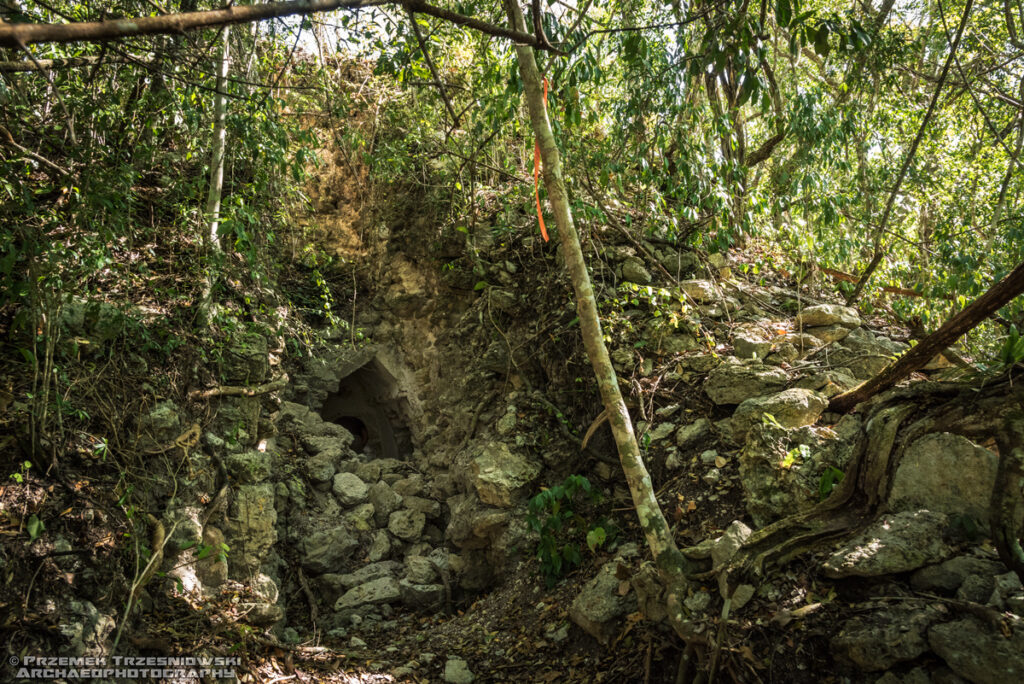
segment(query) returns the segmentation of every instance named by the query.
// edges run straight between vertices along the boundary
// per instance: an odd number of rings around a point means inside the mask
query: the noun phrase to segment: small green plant
[[[537,555],[546,584],[551,587],[571,568],[582,563],[580,533],[585,529],[584,542],[593,554],[609,540],[608,526],[599,521],[592,524],[578,513],[575,507],[583,503],[598,503],[602,498],[600,492],[592,487],[588,479],[579,475],[569,475],[562,484],[542,491],[530,500],[528,507],[527,523],[531,529],[540,535],[537,547]]]
[[[230,549],[228,545],[222,542],[216,545],[202,544],[194,540],[181,546],[180,550],[184,551],[195,547],[199,547],[196,556],[196,560],[202,560],[208,557],[216,551],[216,560],[219,562],[226,562],[227,558],[227,553]]]
[[[1001,348],[999,354],[999,360],[1004,366],[1008,368],[1024,361],[1024,338],[1019,333],[1016,325],[1011,325],[1009,334]]]
[[[23,484],[25,476],[32,465],[31,462],[26,460],[19,466],[19,472],[11,473],[9,477],[19,484]]]
[[[830,465],[823,472],[819,481],[819,498],[822,502],[828,497],[836,486],[843,480],[844,476],[843,471]]]

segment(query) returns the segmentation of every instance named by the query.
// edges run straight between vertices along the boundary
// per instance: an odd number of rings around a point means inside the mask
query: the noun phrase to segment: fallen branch
[[[923,339],[905,354],[862,385],[832,398],[827,410],[838,413],[846,413],[858,404],[887,389],[922,367],[961,337],[1024,291],[1024,261],[1000,281],[944,324],[935,332]]]
[[[289,378],[287,374],[283,374],[281,377],[265,384],[254,387],[226,386],[220,386],[204,390],[194,390],[187,395],[190,400],[206,399],[217,396],[243,396],[252,397],[283,389],[289,383]]]

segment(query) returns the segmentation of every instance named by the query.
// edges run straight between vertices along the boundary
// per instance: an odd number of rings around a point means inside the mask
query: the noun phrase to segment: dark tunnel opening
[[[375,358],[341,379],[337,391],[327,396],[320,414],[324,420],[339,424],[353,434],[352,451],[363,454],[367,459],[384,458],[407,459],[412,452],[411,433],[406,424],[407,400],[402,394],[396,380]]]
[[[348,430],[353,436],[353,441],[350,448],[357,453],[362,452],[369,440],[368,428],[364,422],[355,416],[341,416],[333,421]]]

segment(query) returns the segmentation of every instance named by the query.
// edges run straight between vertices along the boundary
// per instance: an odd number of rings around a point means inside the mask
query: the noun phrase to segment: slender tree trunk
[[[643,461],[633,429],[603,337],[595,297],[570,208],[558,151],[544,104],[542,80],[531,47],[517,44],[516,51],[533,131],[540,146],[545,185],[555,218],[562,253],[573,286],[584,346],[593,367],[624,472],[643,531],[666,588],[669,618],[680,637],[686,638],[687,632],[682,601],[686,594],[688,562],[677,548],[670,529],[656,499],[651,479]],[[514,30],[525,31],[525,22],[516,0],[504,0]]]
[[[223,184],[224,162],[226,143],[226,95],[225,91],[230,59],[229,26],[225,26],[222,35],[223,44],[218,69],[215,103],[213,145],[212,149],[210,181],[206,205],[206,214],[208,229],[208,238],[212,247],[219,250],[220,246],[218,232]]]
[[[200,305],[200,315],[203,320],[208,320],[212,301],[212,294],[215,278],[215,266],[212,257],[213,253],[221,253],[221,247],[218,234],[223,186],[224,164],[226,145],[226,90],[230,59],[230,26],[224,25],[222,36],[223,45],[218,66],[214,112],[214,126],[210,170],[210,179],[205,209],[206,227],[205,237],[207,242],[210,262]]]
[[[905,354],[862,385],[832,398],[829,405],[829,411],[841,413],[849,411],[858,404],[887,389],[925,365],[934,357],[990,315],[1024,292],[1024,261],[1000,281],[948,321],[936,331],[922,340]]]

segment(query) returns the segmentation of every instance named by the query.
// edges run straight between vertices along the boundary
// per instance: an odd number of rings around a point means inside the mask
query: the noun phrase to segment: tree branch
[[[926,337],[896,361],[862,385],[832,398],[827,410],[843,414],[878,393],[892,386],[925,365],[935,356],[1024,291],[1024,263],[1022,263],[986,292],[940,327],[937,331]]]
[[[851,305],[857,300],[884,256],[882,245],[882,238],[897,196],[936,107],[940,93],[956,54],[973,6],[973,0],[967,0],[965,8],[948,56],[941,72],[930,103],[908,153],[905,158],[887,202],[878,226],[875,231],[873,256],[853,291],[847,299],[847,305]]]
[[[85,41],[100,41],[140,35],[178,34],[195,29],[258,21],[272,18],[325,12],[340,9],[354,9],[392,5],[443,19],[453,24],[549,51],[554,49],[538,43],[537,37],[525,31],[514,30],[428,4],[420,0],[289,0],[281,2],[228,7],[216,10],[188,12],[166,15],[114,19],[96,22],[85,22],[58,24],[0,24],[0,46],[13,48],[35,43],[67,43]]]

